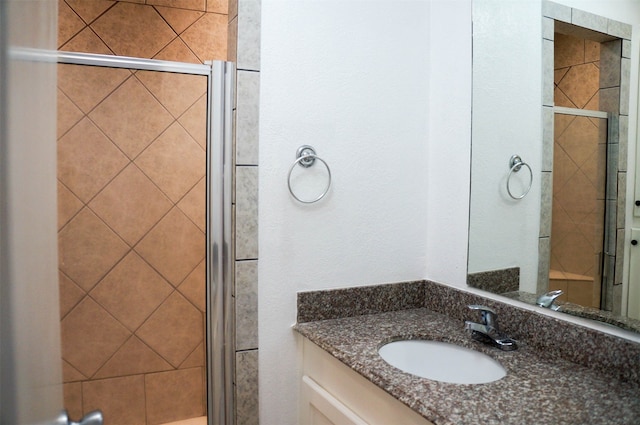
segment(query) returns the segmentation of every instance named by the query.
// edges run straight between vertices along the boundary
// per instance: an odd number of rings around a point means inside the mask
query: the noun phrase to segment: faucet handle
[[[481,305],[469,305],[468,308],[472,310],[478,310],[481,312],[481,316],[482,324],[492,327],[497,329],[497,313],[492,309],[488,307]]]

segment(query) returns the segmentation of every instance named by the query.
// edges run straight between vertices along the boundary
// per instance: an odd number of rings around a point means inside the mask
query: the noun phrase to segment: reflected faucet
[[[536,305],[556,311],[560,311],[561,307],[554,302],[559,296],[563,294],[563,290],[555,290],[546,293],[539,296],[536,301]]]
[[[469,305],[468,307],[473,310],[479,310],[481,313],[481,323],[477,323],[469,321],[465,321],[465,329],[469,330],[473,339],[478,341],[493,345],[505,351],[511,351],[517,349],[516,341],[506,336],[499,331],[497,323],[497,315],[495,311],[487,307],[479,305]]]

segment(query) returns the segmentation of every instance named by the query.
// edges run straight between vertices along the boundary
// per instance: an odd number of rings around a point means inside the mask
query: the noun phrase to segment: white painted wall
[[[471,221],[469,235],[469,273],[519,266],[522,282],[533,282],[533,293],[537,279],[540,194],[542,99],[541,2],[506,2],[502,0],[473,0],[474,37],[473,44],[473,137],[472,148]],[[508,196],[506,189],[509,158],[516,153],[532,167],[534,180],[531,190],[525,198],[517,201]],[[518,194],[525,189],[517,183],[528,184],[528,170],[523,170],[512,177],[512,190]]]
[[[469,204],[471,117],[471,0],[431,0],[431,17],[429,25],[431,42],[429,48],[431,68],[429,74],[430,88],[429,99],[430,103],[428,152],[427,229],[427,268],[425,278],[459,287],[466,287]]]
[[[540,184],[541,154],[539,142],[541,138],[541,68],[539,59],[541,55],[541,1],[474,0],[473,91],[473,136],[472,163],[482,165],[472,167],[471,214],[469,241],[469,273],[515,266],[521,267],[521,289],[535,293],[537,276]],[[632,0],[558,0],[557,3],[635,25],[640,24],[640,2]],[[514,153],[518,153],[532,166],[535,176],[531,192],[522,200],[516,202],[507,196],[505,188],[508,159]],[[633,176],[635,152],[638,80],[638,30],[633,37],[632,67],[629,135],[632,142],[629,147],[629,173]],[[633,189],[629,187],[628,192],[630,197]],[[627,216],[630,224],[631,209]]]
[[[380,0],[262,0],[262,13],[259,243],[260,420],[264,424],[295,424],[297,420],[297,349],[295,335],[290,328],[295,321],[296,292],[307,290],[351,286],[427,278],[464,288],[466,280],[471,96],[471,0],[410,0],[399,2]],[[332,168],[333,185],[327,198],[312,206],[297,204],[287,192],[286,175],[299,145],[312,144]],[[523,31],[537,31],[535,50],[527,52],[526,62],[517,72],[539,71],[540,5],[538,0],[528,2],[527,11],[536,6],[534,22],[514,23],[511,38]],[[504,134],[505,140],[534,138],[540,131],[539,115],[524,123],[524,114],[515,115],[525,130]],[[539,114],[539,79],[519,85],[526,90],[525,103],[494,112],[509,114],[519,107],[530,111],[529,101],[536,97],[535,111]],[[303,190],[324,182],[320,166],[299,175],[301,195],[311,195]],[[539,161],[539,153],[519,148],[520,153],[533,161]],[[489,215],[493,228],[503,229],[504,222]],[[537,211],[523,211],[537,217]]]
[[[389,1],[266,1],[262,3],[261,98],[259,215],[260,243],[259,280],[260,394],[261,424],[295,424],[298,387],[296,368],[296,342],[291,326],[296,320],[296,292],[305,290],[363,285],[425,278],[426,273],[427,191],[428,183],[429,3],[424,1],[405,1],[400,4]],[[293,200],[287,189],[287,173],[300,144],[311,144],[332,169],[333,182],[329,195],[315,205],[303,205]],[[325,176],[312,170],[300,170],[323,184]]]

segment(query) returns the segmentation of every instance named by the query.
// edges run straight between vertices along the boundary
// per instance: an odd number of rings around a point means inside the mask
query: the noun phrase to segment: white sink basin
[[[461,384],[478,384],[496,381],[506,376],[506,371],[496,360],[482,353],[446,342],[419,340],[403,340],[384,344],[379,350],[380,356],[389,364],[405,372],[429,379],[443,382]]]

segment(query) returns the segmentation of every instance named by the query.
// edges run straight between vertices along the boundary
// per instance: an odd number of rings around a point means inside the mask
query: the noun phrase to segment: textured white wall
[[[432,0],[394,1],[262,0],[260,172],[260,257],[259,274],[260,394],[261,424],[295,424],[297,420],[297,348],[294,332],[296,291],[360,285],[424,278],[464,287],[466,280],[471,99],[471,0]],[[300,144],[312,144],[333,169],[334,181],[329,197],[312,206],[302,206],[291,199],[286,188],[286,174]],[[539,37],[537,47],[528,51],[518,81],[528,103],[537,89],[535,112],[525,120],[524,111],[515,115],[523,127],[504,136],[506,140],[534,138],[540,131]],[[535,17],[519,26],[513,23],[517,31],[540,31],[540,5],[538,0],[526,7],[536,9]],[[496,115],[523,107],[530,114],[534,107],[512,103],[505,109],[493,108]],[[304,184],[322,183],[322,176],[306,169]],[[503,231],[501,219],[489,216],[494,230]],[[536,162],[538,153],[521,149],[522,154]],[[522,83],[531,68],[539,79]],[[537,211],[526,211],[522,214],[537,215]]]
[[[259,220],[260,238],[259,285],[260,393],[261,424],[297,424],[296,342],[291,326],[295,321],[297,291],[361,285],[425,278],[426,272],[428,145],[429,3],[424,1],[393,2],[389,1],[266,1],[262,5]],[[302,205],[293,200],[287,191],[287,172],[300,144],[311,144],[332,168],[333,182],[329,195],[315,205]],[[310,169],[302,173],[323,184],[325,176]]]
[[[506,2],[502,0],[476,0],[473,4],[474,36],[473,45],[473,98],[471,218],[469,237],[469,273],[516,266],[521,267],[521,281],[533,282],[534,293],[537,273],[540,199],[541,141],[542,70],[541,63],[541,8],[539,2]],[[509,169],[509,158],[516,153],[533,168],[534,176],[532,188],[526,197],[518,201],[509,197],[506,191],[506,176]],[[522,189],[515,183],[528,179],[527,170],[523,170],[513,177],[512,189],[521,193]]]
[[[430,112],[429,116],[427,226],[427,279],[460,287],[466,287],[469,202],[471,115],[471,0],[431,0],[430,42]]]
[[[473,81],[473,133],[472,163],[482,165],[472,167],[471,221],[469,239],[469,273],[515,266],[521,267],[521,280],[525,285],[522,289],[535,292],[537,276],[540,184],[541,151],[539,141],[541,137],[541,23],[541,1],[474,0]],[[640,23],[640,2],[632,0],[558,0],[557,3],[632,24]],[[515,153],[520,154],[534,169],[534,180],[532,190],[523,200],[515,201],[508,197],[505,190],[508,159]],[[636,138],[637,94],[638,34],[635,30],[631,65],[630,139],[629,156],[635,158],[633,142]],[[513,182],[525,177],[517,175]],[[628,170],[633,171],[634,167],[631,163]]]

